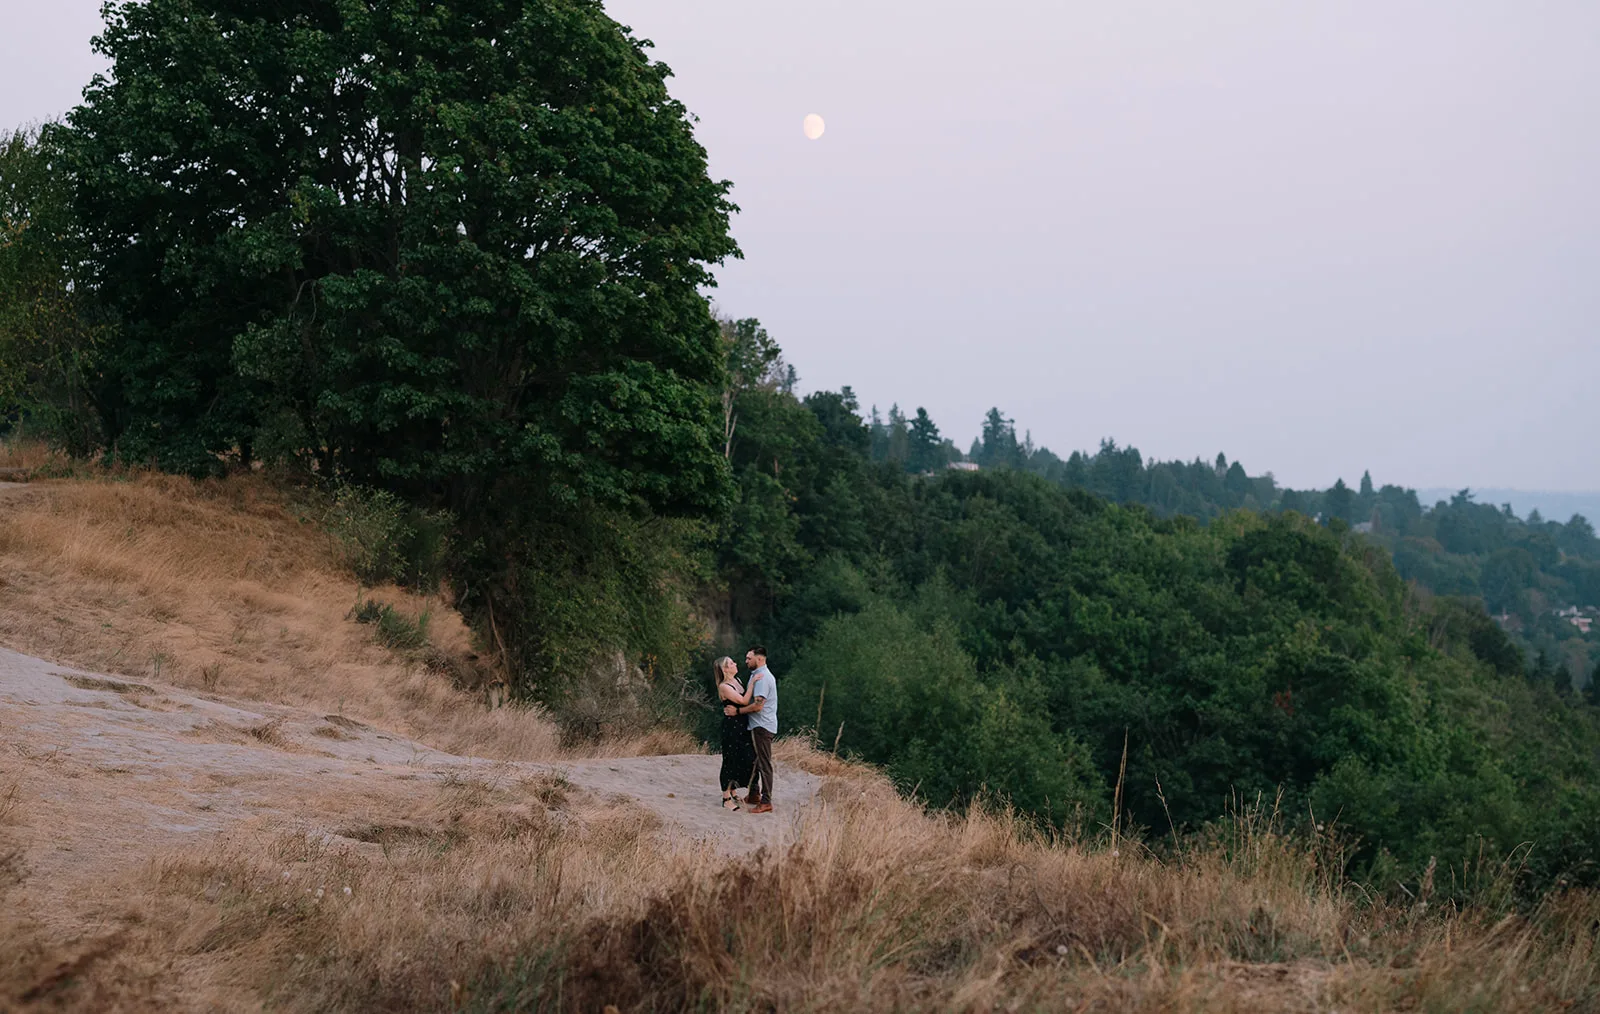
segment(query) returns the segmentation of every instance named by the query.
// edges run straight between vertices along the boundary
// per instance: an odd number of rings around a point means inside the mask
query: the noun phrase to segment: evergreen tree
[[[1533,685],[1547,684],[1553,681],[1554,668],[1550,661],[1547,651],[1541,647],[1536,654],[1534,664],[1528,674],[1528,681]]]
[[[1556,668],[1552,676],[1554,687],[1558,695],[1564,698],[1572,697],[1574,691],[1572,674],[1568,666],[1564,663]]]
[[[1341,478],[1337,480],[1334,486],[1325,494],[1324,503],[1328,518],[1349,521],[1354,507],[1354,493],[1346,486]]]
[[[906,418],[896,403],[890,408],[886,437],[886,460],[907,467],[910,454],[909,432]]]
[[[1581,514],[1573,514],[1556,539],[1560,548],[1572,555],[1593,558],[1600,554],[1600,539],[1597,538],[1592,524]]]
[[[799,379],[796,368],[791,364],[779,363],[780,370],[776,379],[778,391],[787,395],[793,395]]]
[[[781,386],[784,370],[779,347],[758,320],[751,318],[737,321],[725,320],[719,322],[726,356],[726,373],[721,394],[723,425],[723,457],[730,460],[737,430],[739,401],[744,394],[759,387],[775,389]]]
[[[878,462],[887,461],[888,449],[888,431],[878,408],[874,405],[871,409],[868,422],[871,460]]]
[[[938,429],[923,407],[918,407],[909,427],[909,451],[907,461],[907,471],[920,473],[938,470],[946,464],[945,452]]]
[[[1074,450],[1067,460],[1063,472],[1063,483],[1072,488],[1086,488],[1089,481],[1089,471],[1085,456],[1080,452]]]
[[[1242,506],[1246,498],[1254,494],[1254,486],[1240,463],[1236,459],[1225,472],[1224,487],[1230,495],[1231,506]]]
[[[1022,449],[1016,438],[1013,420],[1005,417],[997,407],[990,409],[985,418],[981,431],[980,444],[976,456],[979,463],[985,467],[1005,467],[1020,468],[1024,463]]]

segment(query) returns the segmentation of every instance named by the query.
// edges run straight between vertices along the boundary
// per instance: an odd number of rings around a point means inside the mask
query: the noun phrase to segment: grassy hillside
[[[112,937],[91,933],[65,943],[9,906],[0,908],[0,1001],[21,1010],[552,1011],[964,1011],[1035,1010],[1116,1011],[1594,1011],[1600,1003],[1600,898],[1585,891],[1556,895],[1524,913],[1494,901],[1462,909],[1431,905],[1427,892],[1400,904],[1374,901],[1360,886],[1338,880],[1338,842],[1255,809],[1220,828],[1212,842],[1159,858],[1134,845],[1045,839],[1003,814],[933,815],[897,797],[880,777],[787,743],[786,758],[832,775],[796,843],[781,853],[735,858],[686,840],[633,807],[569,796],[560,780],[518,781],[494,775],[440,785],[433,800],[396,814],[380,851],[321,844],[296,831],[261,828],[170,853],[105,878],[124,926]],[[26,799],[3,819],[27,821]]]
[[[1146,843],[1093,825],[1065,835],[983,802],[950,814],[904,799],[876,768],[839,761],[796,738],[780,743],[780,759],[828,777],[790,846],[745,857],[718,851],[629,801],[583,795],[558,774],[522,775],[512,762],[566,758],[553,722],[534,708],[491,711],[443,672],[438,654],[470,661],[471,643],[439,601],[393,588],[363,589],[340,561],[341,546],[288,494],[252,477],[198,483],[170,477],[102,474],[42,482],[5,501],[0,524],[0,645],[232,700],[267,700],[350,714],[441,747],[501,761],[389,800],[359,842],[308,832],[305,821],[259,818],[221,833],[79,869],[79,884],[49,884],[103,913],[90,922],[19,902],[44,890],[24,841],[49,840],[38,778],[51,756],[17,746],[0,756],[0,1010],[598,1011],[1195,1010],[1600,1010],[1600,895],[1561,887],[1541,900],[1517,896],[1520,853],[1483,856],[1464,886],[1442,868],[1404,891],[1345,879],[1349,839],[1258,798],[1180,841],[1153,832]],[[413,618],[428,609],[435,655],[385,647],[349,615],[356,600],[375,595]],[[651,753],[674,746],[660,733],[582,746],[580,754]],[[114,790],[119,773],[86,770],[66,784]],[[0,736],[17,745],[16,715],[0,718]]]
[[[505,760],[541,760],[574,755],[562,746],[557,726],[538,708],[486,709],[482,684],[495,675],[447,599],[386,584],[368,588],[351,571],[348,549],[326,526],[330,503],[252,475],[203,481],[152,473],[77,469],[37,448],[0,446],[0,465],[73,477],[38,480],[6,500],[0,522],[0,643],[19,651],[107,672],[252,700],[317,707],[380,723],[448,752]],[[686,736],[630,728],[622,741],[584,747],[619,755],[686,749]],[[405,647],[387,646],[384,625],[355,622],[384,608],[410,640]]]

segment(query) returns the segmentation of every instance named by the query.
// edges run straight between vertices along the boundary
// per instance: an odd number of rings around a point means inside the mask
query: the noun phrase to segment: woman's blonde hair
[[[724,665],[732,661],[731,657],[727,656],[723,656],[713,661],[714,682],[714,686],[718,686],[725,681],[724,669]]]

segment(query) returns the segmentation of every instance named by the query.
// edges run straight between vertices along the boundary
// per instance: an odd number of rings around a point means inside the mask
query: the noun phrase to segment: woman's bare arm
[[[725,682],[718,685],[719,697],[723,700],[742,706],[750,702],[750,688],[746,688],[742,695],[735,693],[730,683]]]

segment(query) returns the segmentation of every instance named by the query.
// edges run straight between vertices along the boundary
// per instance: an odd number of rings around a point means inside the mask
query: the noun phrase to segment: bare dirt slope
[[[393,821],[451,780],[564,779],[580,802],[631,799],[694,842],[743,853],[781,840],[818,784],[816,776],[785,768],[779,776],[790,806],[777,816],[728,813],[718,806],[717,757],[701,754],[661,755],[658,737],[604,743],[577,753],[559,748],[550,720],[535,710],[485,711],[479,698],[452,689],[441,675],[372,643],[370,632],[343,616],[347,603],[367,594],[332,562],[336,549],[296,517],[271,490],[240,483],[218,487],[147,475],[130,480],[0,484],[0,646],[0,662],[0,792],[17,783],[28,800],[29,867],[35,871],[106,868],[138,861],[160,846],[187,846],[245,821],[279,834],[287,825],[338,839],[364,822]],[[406,610],[434,609],[433,636],[465,640],[459,617],[435,603],[390,588],[388,597]],[[42,660],[40,654],[75,659],[81,668]]]
[[[778,814],[722,811],[717,784],[719,761],[681,731],[616,727],[599,742],[566,744],[551,717],[536,708],[488,708],[456,663],[475,656],[468,630],[443,597],[359,585],[340,559],[340,546],[286,493],[252,477],[207,483],[134,472],[0,486],[0,1010],[252,1010],[286,981],[285,955],[355,951],[380,956],[386,988],[430,1010],[456,948],[498,955],[512,936],[538,924],[525,904],[502,904],[512,891],[557,898],[577,911],[630,911],[678,871],[718,870],[794,840],[822,779],[780,764]],[[281,906],[304,894],[308,904],[336,873],[347,889],[337,918],[354,921],[320,942],[286,939]],[[429,617],[427,652],[390,650],[352,616],[352,602],[380,600],[409,618]],[[316,987],[297,984],[308,1010],[372,1004],[317,997]],[[260,883],[243,899],[216,893],[247,878]]]
[[[157,848],[190,843],[243,822],[270,825],[274,834],[290,828],[360,846],[363,828],[403,813],[408,798],[433,794],[441,782],[471,778],[496,782],[542,777],[564,780],[577,794],[634,801],[693,841],[705,841],[722,852],[745,853],[792,838],[798,818],[822,781],[816,776],[781,764],[777,775],[782,807],[774,816],[727,812],[718,807],[717,756],[691,755],[572,760],[558,763],[500,762],[456,756],[352,718],[283,706],[191,694],[176,688],[83,671],[0,648],[0,772],[18,777],[31,801],[27,860],[35,873],[60,873],[64,880],[141,860]]]
[[[205,963],[159,971],[184,948],[148,942],[141,964],[126,954],[128,935],[145,917],[149,896],[189,857],[280,854],[295,839],[326,861],[390,864],[393,848],[412,849],[450,840],[453,826],[567,824],[575,841],[589,837],[606,821],[630,828],[641,848],[703,854],[713,862],[733,862],[766,846],[780,849],[793,841],[822,779],[784,764],[778,770],[781,810],[771,816],[723,811],[716,786],[719,757],[698,754],[568,760],[559,762],[494,761],[446,753],[368,722],[309,709],[191,693],[172,686],[72,668],[0,648],[0,811],[14,810],[0,840],[0,880],[8,922],[31,942],[21,991],[0,1001],[33,998],[55,1009],[196,1010],[256,1010],[260,992],[215,981],[219,971]],[[284,863],[310,881],[309,863]],[[92,971],[90,993],[72,985]],[[116,954],[110,970],[88,967]],[[181,925],[182,916],[157,916],[168,926]]]

